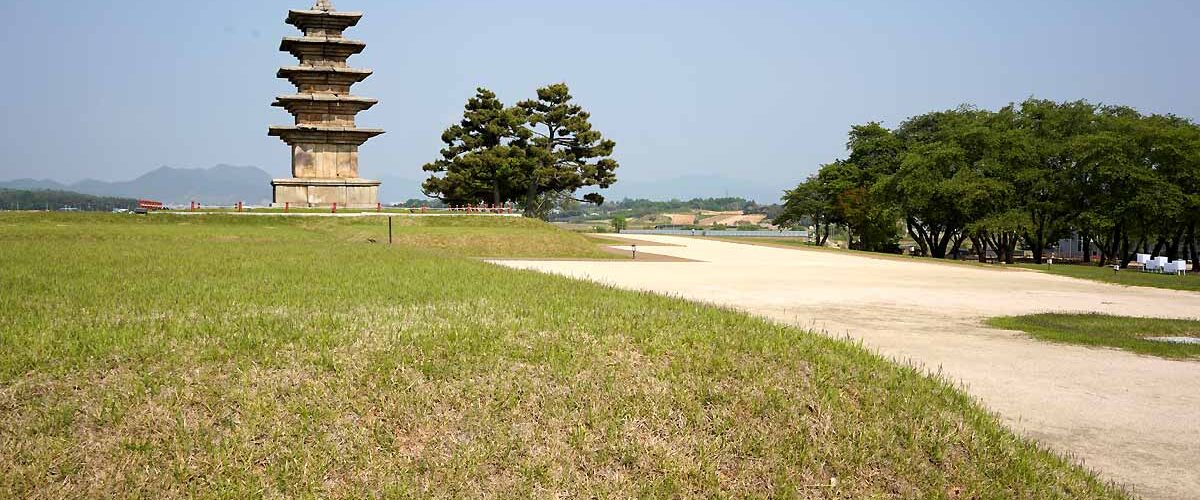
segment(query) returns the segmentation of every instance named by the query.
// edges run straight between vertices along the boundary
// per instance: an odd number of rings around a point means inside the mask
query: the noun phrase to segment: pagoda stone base
[[[339,208],[377,208],[379,201],[379,187],[382,182],[362,179],[307,179],[294,178],[290,179],[277,179],[272,181],[274,193],[272,206],[277,207],[289,206],[298,208],[313,207],[330,207],[336,203]]]

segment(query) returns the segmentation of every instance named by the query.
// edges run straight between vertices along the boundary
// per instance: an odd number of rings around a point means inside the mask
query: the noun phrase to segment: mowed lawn
[[[1182,276],[1142,272],[1134,269],[1125,269],[1115,272],[1110,267],[1100,267],[1092,265],[1036,265],[1031,264],[1020,266],[1047,273],[1076,278],[1085,279],[1128,286],[1140,286],[1200,292],[1200,274],[1194,273]]]
[[[1095,314],[1036,314],[1023,316],[993,318],[986,321],[989,325],[998,328],[1023,331],[1040,340],[1100,347],[1111,347],[1137,353],[1169,358],[1200,358],[1200,344],[1173,343],[1153,340],[1148,338],[1200,338],[1200,320],[1186,320],[1129,317]]]
[[[1067,461],[1015,436],[958,389],[846,343],[696,303],[502,268],[463,256],[603,256],[585,238],[532,221],[470,218],[406,220],[395,248],[366,240],[387,241],[381,221],[220,216],[0,215],[0,496],[7,497],[619,497],[792,497],[1101,498],[1126,496]]]

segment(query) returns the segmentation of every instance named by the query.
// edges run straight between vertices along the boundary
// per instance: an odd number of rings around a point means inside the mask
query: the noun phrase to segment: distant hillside
[[[231,205],[241,201],[251,204],[268,204],[271,200],[270,175],[259,168],[221,165],[207,169],[182,169],[162,167],[130,181],[112,182],[86,180],[71,184],[64,184],[49,180],[22,179],[4,182],[0,180],[0,188],[14,189],[71,191],[91,195],[152,199],[170,204],[187,204],[194,201],[209,205]]]
[[[89,211],[110,211],[116,208],[133,209],[137,204],[137,200],[129,198],[109,197],[100,197],[74,192],[55,190],[24,190],[0,189],[0,210],[57,210],[67,208]]]
[[[611,188],[601,193],[610,200],[629,199],[669,200],[675,199],[686,200],[697,198],[721,198],[736,197],[754,200],[761,204],[771,204],[778,203],[782,197],[784,190],[794,188],[794,185],[777,186],[739,178],[710,175],[694,175],[652,181],[630,180],[621,180]]]

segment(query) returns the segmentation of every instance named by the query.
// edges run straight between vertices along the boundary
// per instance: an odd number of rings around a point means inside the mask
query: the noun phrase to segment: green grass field
[[[1200,291],[1200,274],[1193,273],[1186,276],[1178,276],[1141,272],[1137,270],[1127,269],[1115,272],[1110,268],[1080,265],[1037,265],[1029,264],[1022,267],[1052,274],[1128,286],[1140,286],[1189,291]]]
[[[366,242],[387,236],[377,221],[223,216],[0,215],[0,497],[551,497],[848,497],[1119,498],[1127,495],[1006,429],[961,391],[913,369],[892,364],[851,344],[696,303],[502,268],[469,258],[475,256],[602,256],[584,237],[531,221],[473,218],[407,220],[394,247]]]
[[[1054,342],[1116,348],[1138,353],[1170,358],[1200,358],[1200,345],[1177,344],[1146,340],[1145,337],[1200,337],[1200,321],[1122,317],[1093,314],[1038,314],[1025,316],[995,318],[988,320],[988,324],[994,327],[1027,332],[1034,338]]]

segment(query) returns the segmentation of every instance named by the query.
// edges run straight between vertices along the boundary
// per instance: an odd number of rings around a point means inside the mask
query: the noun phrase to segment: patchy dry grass
[[[853,345],[728,311],[671,298],[621,291],[553,276],[511,270],[456,256],[573,256],[595,246],[536,222],[414,221],[397,247],[363,243],[387,231],[358,220],[211,217],[195,218],[0,214],[0,477],[0,496],[11,497],[365,497],[880,497],[1105,498],[1125,495],[1076,466],[1015,436],[960,391],[913,369],[892,364]],[[409,246],[430,243],[434,251]]]
[[[1038,339],[1055,342],[1104,347],[1112,347],[1137,353],[1169,358],[1200,358],[1200,345],[1167,343],[1159,341],[1147,340],[1147,337],[1200,337],[1200,321],[1111,316],[1098,314],[1037,314],[1024,316],[993,318],[987,324],[997,328],[1023,331]]]

